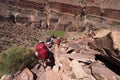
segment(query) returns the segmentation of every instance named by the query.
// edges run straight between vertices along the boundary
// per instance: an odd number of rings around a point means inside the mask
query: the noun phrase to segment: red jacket
[[[43,59],[44,60],[48,58],[48,55],[49,51],[44,42],[37,44],[35,49],[38,54],[38,58],[40,59]]]
[[[61,43],[60,39],[56,39],[55,43],[58,45],[60,45],[60,41]]]

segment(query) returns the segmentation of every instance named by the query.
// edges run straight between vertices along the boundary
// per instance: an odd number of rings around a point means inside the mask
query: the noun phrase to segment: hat
[[[40,40],[39,43],[40,43],[44,42]]]
[[[51,42],[47,42],[46,44],[51,44]]]
[[[93,30],[90,30],[91,33]]]

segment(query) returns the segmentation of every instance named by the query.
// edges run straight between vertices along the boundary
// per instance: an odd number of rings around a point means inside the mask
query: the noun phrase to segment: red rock
[[[27,68],[26,68],[19,74],[21,75],[19,75],[14,79],[17,80],[34,80],[32,72]]]
[[[114,19],[116,19],[120,20],[120,10],[110,9],[103,9],[104,13],[103,12],[103,16]]]
[[[48,5],[50,9],[54,9],[60,11],[58,12],[67,13],[78,15],[82,12],[82,7],[80,6],[73,5],[65,3],[55,2],[49,2]]]
[[[95,15],[99,15],[100,17],[101,13],[101,9],[99,7],[91,6],[86,6],[85,9],[85,14],[87,15],[91,14]]]

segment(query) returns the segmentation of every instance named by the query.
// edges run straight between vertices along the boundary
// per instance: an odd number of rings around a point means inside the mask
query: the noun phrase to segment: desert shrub
[[[47,2],[50,0],[45,0]]]
[[[24,48],[26,47],[17,46],[19,47],[11,47],[11,48],[7,50],[2,52],[1,54],[0,52],[0,76],[4,75],[5,74],[9,74],[19,70],[21,70],[26,67],[30,66],[33,62],[35,58],[34,51],[35,50]]]
[[[48,35],[50,35],[54,34],[54,36],[59,37],[57,36],[63,37],[65,33],[62,31],[56,31],[48,30],[50,31],[46,31],[47,36]]]

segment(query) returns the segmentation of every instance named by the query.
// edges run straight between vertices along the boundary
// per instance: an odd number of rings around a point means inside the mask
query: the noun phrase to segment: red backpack
[[[44,42],[40,42],[42,43],[37,44],[35,49],[38,54],[38,58],[41,59],[47,59],[48,57],[48,55],[49,51]]]

